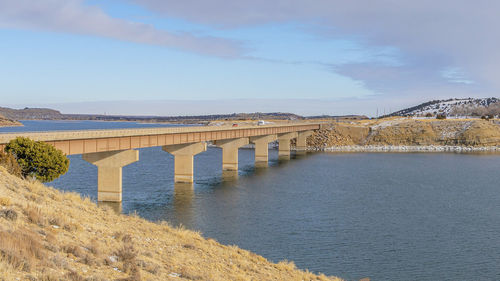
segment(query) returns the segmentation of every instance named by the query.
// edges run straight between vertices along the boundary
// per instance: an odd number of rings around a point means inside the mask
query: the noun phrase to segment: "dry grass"
[[[17,220],[18,215],[16,211],[12,209],[4,209],[0,210],[0,217],[2,217],[8,220],[13,221]]]
[[[28,272],[38,264],[41,259],[45,257],[45,251],[37,236],[28,229],[19,229],[12,232],[6,231],[0,231],[0,252],[2,261],[3,261],[10,265],[15,269]]]
[[[11,204],[11,202],[10,198],[6,197],[0,197],[0,206],[10,206]]]
[[[5,168],[0,167],[0,203],[5,207],[0,214],[0,276],[7,280],[59,280],[90,281],[113,280],[131,281],[148,280],[340,280],[335,278],[299,270],[291,262],[272,263],[262,257],[234,246],[224,246],[211,239],[205,239],[198,233],[180,228],[173,228],[165,222],[152,223],[135,216],[117,215],[109,208],[99,208],[87,198],[81,198],[77,193],[63,193],[35,182],[20,179],[8,174]],[[16,219],[12,219],[12,212],[16,213]],[[9,217],[3,214],[9,209]]]
[[[39,207],[35,207],[32,205],[28,205],[28,207],[24,210],[27,218],[27,221],[31,223],[36,224],[42,227],[46,225],[46,219],[43,215],[40,208]]]
[[[1,148],[0,150],[0,166],[3,166],[9,173],[14,175],[18,177],[22,177],[22,170],[18,163],[16,159],[13,155],[9,153],[5,153]]]

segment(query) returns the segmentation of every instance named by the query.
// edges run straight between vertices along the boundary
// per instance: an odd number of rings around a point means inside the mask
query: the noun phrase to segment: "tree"
[[[24,177],[31,176],[43,182],[50,182],[67,172],[69,165],[69,159],[59,150],[44,142],[38,141],[34,141],[28,138],[18,137],[17,139],[11,140],[5,149],[5,151],[14,155],[22,170],[22,174]]]

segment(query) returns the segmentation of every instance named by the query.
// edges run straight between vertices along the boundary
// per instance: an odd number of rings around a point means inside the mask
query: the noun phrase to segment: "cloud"
[[[500,1],[482,0],[428,0],[412,1],[390,0],[313,0],[309,1],[297,0],[243,0],[237,1],[215,0],[134,0],[135,2],[163,15],[183,18],[222,28],[236,28],[248,25],[288,22],[314,23],[318,26],[317,35],[327,38],[354,38],[364,42],[366,48],[377,46],[395,46],[401,53],[401,65],[391,66],[376,64],[359,64],[348,66],[336,66],[339,72],[364,82],[369,87],[373,85],[375,90],[386,93],[404,95],[415,94],[414,88],[420,88],[420,93],[433,92],[439,88],[442,94],[452,95],[469,91],[470,95],[494,95],[499,93],[500,52],[496,49],[500,46],[500,38],[496,29],[500,24],[500,18],[497,11],[500,10]],[[463,83],[455,83],[443,74],[450,69],[459,69],[461,73],[460,80],[473,82],[476,86],[463,88]],[[378,83],[374,79],[380,79]]]
[[[456,97],[468,97],[472,95],[482,96],[486,91],[481,87],[476,84],[457,76],[443,75],[453,72],[445,73],[437,69],[431,70],[425,65],[397,66],[363,63],[358,64],[350,64],[333,67],[335,72],[343,75],[351,77],[356,80],[362,81],[365,87],[372,89],[385,102],[390,99],[404,101],[408,97],[417,97],[416,102],[423,101],[427,99],[445,99],[451,96]]]
[[[7,28],[33,29],[38,30],[73,33],[110,38],[124,41],[168,47],[176,49],[228,58],[241,56],[244,51],[240,43],[226,39],[211,37],[200,37],[187,33],[178,34],[158,29],[151,25],[112,17],[96,6],[89,6],[84,4],[83,0],[39,0],[35,1],[27,0],[0,0],[0,27]]]
[[[497,12],[500,8],[500,1],[482,0],[428,0],[412,1],[390,0],[273,0],[240,0],[236,1],[218,0],[123,0],[141,5],[156,13],[167,17],[180,18],[208,25],[216,29],[238,29],[243,26],[282,23],[304,23],[307,31],[327,40],[340,38],[359,41],[368,50],[388,47],[397,49],[397,63],[378,61],[350,64],[333,64],[328,60],[313,62],[325,66],[330,70],[362,82],[366,87],[374,91],[379,99],[385,101],[409,101],[418,98],[420,102],[430,98],[461,96],[497,96],[500,91],[500,54],[497,50],[500,42],[496,29],[500,22]],[[286,61],[271,57],[261,58],[247,54],[239,42],[215,37],[201,37],[186,33],[179,34],[158,29],[151,25],[112,17],[96,6],[87,6],[83,0],[0,0],[0,27],[33,29],[83,34],[139,43],[163,46],[187,51],[224,57],[271,61],[281,63]],[[286,62],[298,64],[303,63],[292,57]]]

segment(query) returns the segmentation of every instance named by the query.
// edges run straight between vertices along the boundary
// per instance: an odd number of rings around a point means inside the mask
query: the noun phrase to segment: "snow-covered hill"
[[[419,105],[401,110],[393,113],[387,116],[435,116],[438,114],[443,114],[447,116],[453,116],[457,115],[462,116],[472,116],[474,115],[479,116],[489,114],[497,115],[497,112],[500,107],[500,99],[492,97],[493,98],[469,98],[459,99],[437,100],[430,101]]]

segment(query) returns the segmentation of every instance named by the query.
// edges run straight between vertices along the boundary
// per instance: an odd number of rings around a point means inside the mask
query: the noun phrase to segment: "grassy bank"
[[[272,263],[260,256],[234,246],[225,246],[211,239],[205,239],[199,233],[179,228],[174,228],[165,223],[152,223],[136,216],[131,216],[115,214],[110,208],[99,208],[89,198],[81,198],[77,193],[64,193],[37,182],[20,179],[9,174],[0,165],[0,280],[167,280],[341,280],[334,277],[328,277],[299,270],[291,262]]]

